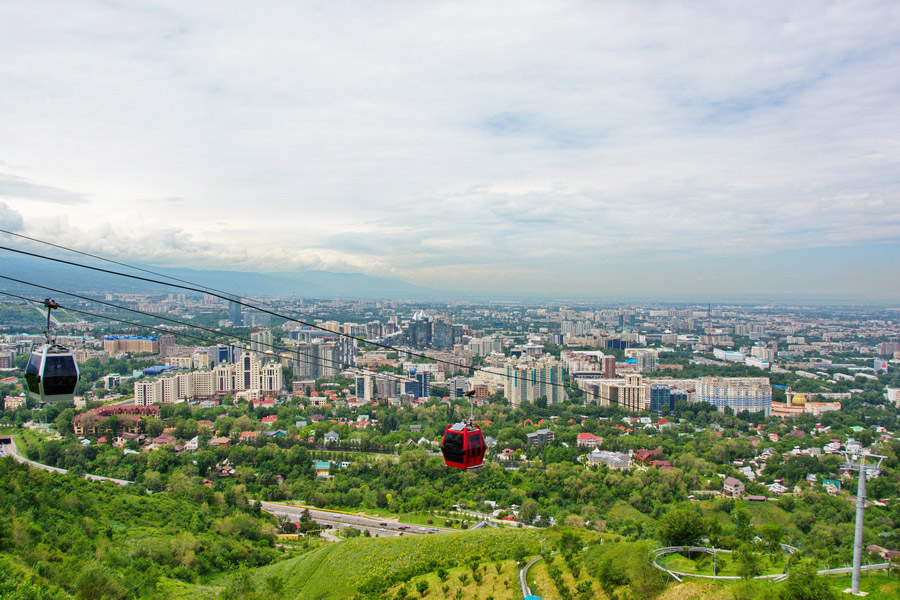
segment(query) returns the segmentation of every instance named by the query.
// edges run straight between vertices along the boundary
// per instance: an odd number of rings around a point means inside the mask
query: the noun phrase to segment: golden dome
[[[796,406],[803,406],[807,403],[806,397],[802,394],[795,394],[791,401],[791,405]]]

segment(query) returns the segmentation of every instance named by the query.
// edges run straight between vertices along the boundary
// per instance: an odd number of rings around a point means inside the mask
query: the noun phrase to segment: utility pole
[[[856,452],[844,452],[846,463],[846,469],[859,471],[856,511],[852,579],[851,588],[843,591],[856,595],[863,596],[867,594],[860,591],[861,568],[864,516],[866,497],[866,479],[869,472],[877,473],[884,456],[871,454],[860,450]],[[865,465],[867,457],[873,459],[875,464]]]

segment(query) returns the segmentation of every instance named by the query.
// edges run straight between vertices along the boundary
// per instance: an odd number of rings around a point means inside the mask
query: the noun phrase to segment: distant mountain
[[[268,273],[157,267],[138,264],[143,268],[204,286],[248,296],[293,296],[307,298],[319,298],[402,299],[419,300],[435,299],[443,296],[441,291],[423,287],[392,279],[373,277],[358,273],[338,273],[318,270]],[[11,277],[68,291],[156,293],[180,292],[177,288],[98,272],[35,258],[4,253],[0,258],[0,275]],[[73,261],[123,273],[154,279],[164,279],[159,277],[124,267],[76,257]],[[44,297],[52,293],[0,279],[0,289],[26,291],[33,297]]]

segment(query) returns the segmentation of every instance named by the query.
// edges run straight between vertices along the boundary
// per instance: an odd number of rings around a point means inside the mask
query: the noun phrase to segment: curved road
[[[541,554],[530,561],[523,566],[519,573],[519,579],[523,598],[527,598],[532,595],[530,588],[527,584],[527,573],[531,566],[543,558]],[[555,551],[550,554],[550,556],[559,554],[559,551]]]
[[[37,468],[52,472],[64,474],[68,473],[68,470],[47,465],[30,460],[21,455],[17,448],[13,436],[0,438],[0,456],[9,456],[18,462]],[[129,485],[135,482],[130,481],[90,474],[83,474],[84,479],[96,481],[111,481],[121,486]]]

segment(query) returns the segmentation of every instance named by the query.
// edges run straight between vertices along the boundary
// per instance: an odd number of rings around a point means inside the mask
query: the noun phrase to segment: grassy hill
[[[212,597],[214,589],[193,584],[207,584],[226,572],[264,565],[284,555],[274,547],[272,518],[248,507],[246,497],[233,493],[216,493],[200,484],[183,493],[169,492],[150,495],[142,489],[88,481],[73,475],[61,475],[33,469],[0,457],[0,598],[75,598],[120,600],[125,598],[172,599],[182,595],[177,589],[184,588],[189,598]]]
[[[431,573],[435,582],[439,579],[437,573],[443,569],[449,573],[471,564],[506,563],[500,568],[506,575],[513,575],[512,559],[539,554],[541,539],[560,535],[546,530],[520,529],[486,529],[466,532],[392,538],[357,538],[319,548],[305,555],[259,569],[255,574],[257,585],[263,588],[274,576],[284,581],[284,597],[318,600],[359,597],[381,597],[384,592],[395,585]]]

